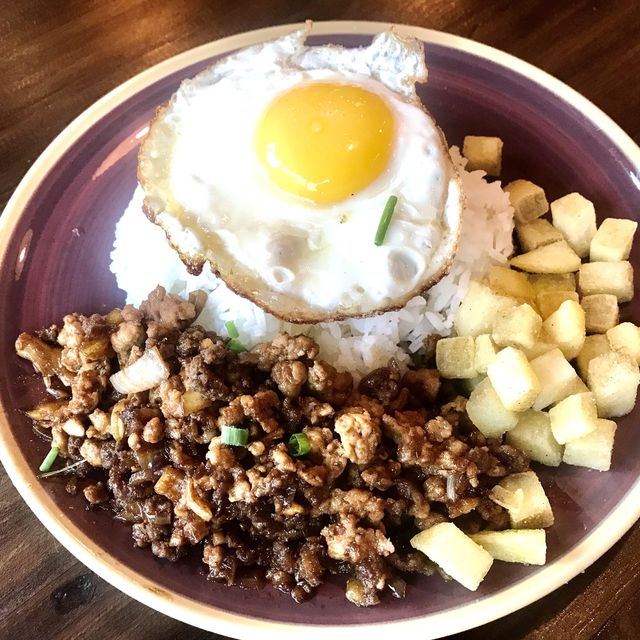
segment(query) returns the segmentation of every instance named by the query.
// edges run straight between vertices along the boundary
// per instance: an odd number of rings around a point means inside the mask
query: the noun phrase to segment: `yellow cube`
[[[532,348],[539,337],[542,326],[542,319],[529,304],[523,304],[516,307],[502,311],[495,318],[492,338],[496,345],[503,347],[510,346],[525,349]]]
[[[577,368],[581,378],[586,382],[588,375],[588,368],[590,361],[596,357],[612,350],[605,334],[595,334],[586,336],[584,344],[576,359]]]
[[[442,522],[418,533],[410,541],[411,546],[425,555],[436,564],[449,576],[470,590],[475,591],[488,572],[493,562],[492,556],[479,545],[474,542],[452,522]]]
[[[475,367],[479,375],[480,374],[486,374],[487,367],[493,360],[498,350],[489,334],[483,334],[476,337],[475,342]]]
[[[630,301],[633,297],[634,289],[632,265],[626,261],[620,262],[592,262],[581,265],[578,276],[578,285],[581,296],[586,296],[596,294],[611,294],[616,296],[619,303]]]
[[[518,421],[518,414],[505,408],[491,384],[489,378],[484,378],[472,391],[466,405],[467,415],[476,428],[487,438],[499,438],[506,432],[515,427]]]
[[[612,350],[625,351],[640,365],[640,328],[630,322],[625,322],[607,330],[606,335]]]
[[[578,193],[571,193],[551,203],[551,210],[553,225],[560,230],[569,244],[580,257],[585,257],[589,255],[590,244],[596,232],[596,219],[594,206],[591,202]]]
[[[526,274],[511,269],[500,265],[495,265],[490,267],[488,279],[490,287],[499,294],[527,301],[535,299],[535,294],[533,288]]]
[[[495,316],[502,310],[516,305],[517,301],[513,298],[497,294],[486,284],[476,281],[471,281],[470,285],[454,320],[454,327],[458,336],[474,336],[482,334],[491,333]]]
[[[511,266],[530,273],[545,274],[558,274],[571,273],[577,271],[580,267],[581,262],[580,258],[570,246],[564,240],[538,247],[532,251],[511,258],[510,262]]]
[[[554,518],[550,503],[536,474],[532,471],[508,475],[488,494],[490,498],[508,510],[512,528],[517,529],[544,528],[552,526],[554,522]],[[499,486],[501,490],[499,494],[502,498],[504,493],[515,495],[522,494],[521,500],[514,499],[513,503],[502,501],[498,502],[495,498]]]
[[[546,532],[542,529],[517,529],[519,530],[483,531],[468,536],[475,542],[489,552],[494,559],[506,562],[519,563],[530,565],[544,565],[546,561]]]
[[[576,439],[566,444],[563,457],[563,462],[572,465],[587,467],[600,471],[610,470],[613,445],[617,426],[614,421],[603,419],[598,419],[596,429],[582,438]]]
[[[529,274],[528,277],[535,292],[536,296],[543,292],[554,291],[576,291],[576,278],[575,273],[565,273],[561,274]]]
[[[547,220],[543,218],[537,218],[528,223],[516,224],[516,232],[521,247],[524,252],[531,251],[539,247],[559,241],[564,239],[562,233],[557,229]]]
[[[558,309],[563,302],[567,300],[572,300],[579,303],[579,297],[576,291],[544,291],[539,293],[536,299],[538,308],[543,319],[547,318]]]
[[[511,411],[523,411],[531,407],[540,390],[540,383],[525,355],[522,351],[511,347],[506,347],[497,353],[493,361],[487,368],[487,373],[492,385],[505,408]]]
[[[543,189],[531,182],[526,180],[516,180],[504,186],[504,191],[508,193],[511,204],[513,206],[515,218],[518,223],[527,223],[542,216],[550,209]]]
[[[499,177],[501,172],[503,142],[499,137],[477,136],[465,136],[463,144],[463,155],[468,161],[466,167],[466,171],[484,170],[489,176]]]
[[[623,261],[628,260],[637,226],[637,222],[626,219],[621,219],[607,218],[601,224],[591,242],[590,249],[590,261]]]
[[[474,378],[478,373],[475,368],[475,345],[474,338],[470,336],[462,336],[464,337],[443,338],[439,340],[436,345],[436,365],[438,370],[443,378],[454,379],[463,379]]]
[[[595,397],[597,405],[599,418],[618,417],[626,415],[631,412],[635,405],[638,384],[640,383],[640,370],[635,360],[625,352],[617,351],[611,351],[591,359],[588,366],[587,383]]]
[[[571,365],[566,359],[560,349],[556,348],[532,360],[530,364],[540,383],[540,391],[533,404],[533,409],[541,410],[567,397],[570,385],[574,384],[577,374]]]
[[[581,301],[581,305],[585,312],[585,324],[587,333],[604,333],[615,326],[619,320],[619,309],[617,297],[611,294],[595,294],[584,296]]]
[[[567,300],[561,304],[559,308],[544,321],[543,325],[545,330],[550,338],[560,349],[568,360],[575,358],[582,348],[586,336],[585,319],[585,313],[579,303],[571,300]]]
[[[595,397],[593,393],[587,392],[569,396],[550,409],[549,414],[551,430],[556,441],[560,444],[565,444],[570,441],[588,434],[595,429],[598,416]]]
[[[517,425],[506,434],[506,443],[523,451],[530,459],[549,466],[557,467],[562,460],[563,448],[555,439],[551,430],[551,425],[548,413],[533,410],[529,410],[520,414]]]

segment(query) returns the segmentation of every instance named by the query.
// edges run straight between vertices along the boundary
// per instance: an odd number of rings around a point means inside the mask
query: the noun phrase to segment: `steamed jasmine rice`
[[[463,213],[459,248],[448,275],[426,293],[410,300],[404,308],[373,317],[312,325],[293,324],[281,321],[228,289],[224,283],[213,275],[207,265],[199,277],[189,274],[177,254],[168,244],[163,230],[148,221],[142,211],[143,191],[138,188],[116,228],[110,268],[116,278],[118,286],[127,293],[126,302],[138,306],[159,283],[172,293],[184,296],[199,288],[207,294],[206,303],[196,323],[221,335],[226,335],[225,322],[232,320],[239,331],[241,343],[248,347],[272,338],[277,332],[304,333],[315,338],[321,349],[321,357],[340,368],[346,369],[357,375],[387,364],[392,356],[402,365],[407,364],[411,354],[419,352],[430,335],[446,336],[451,333],[455,316],[472,278],[482,278],[492,264],[505,262],[512,252],[513,210],[499,182],[487,182],[483,171],[467,172],[464,168],[466,161],[455,147],[451,147],[451,156],[460,172],[466,203]]]

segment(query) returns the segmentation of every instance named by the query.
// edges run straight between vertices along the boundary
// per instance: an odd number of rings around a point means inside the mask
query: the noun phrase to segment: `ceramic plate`
[[[635,429],[640,410],[620,421],[611,471],[606,474],[568,466],[539,470],[556,515],[556,524],[548,533],[548,564],[537,568],[497,563],[476,593],[435,577],[411,580],[405,600],[386,599],[381,606],[360,610],[346,601],[339,583],[325,585],[313,600],[300,606],[277,590],[245,591],[207,582],[200,561],[171,564],[133,547],[129,527],[113,520],[107,512],[84,510],[82,498],[66,495],[63,481],[39,482],[34,473],[48,446],[35,436],[27,419],[19,412],[42,397],[41,385],[27,363],[14,356],[13,343],[19,332],[46,326],[71,311],[103,312],[125,301],[107,267],[116,223],[136,187],[136,152],[153,111],[187,78],[230,51],[287,33],[295,27],[289,25],[241,34],[189,51],[142,73],[107,95],[73,122],[45,151],[18,187],[0,220],[0,456],[14,484],[41,522],[84,564],[125,593],[160,611],[191,624],[233,637],[292,638],[349,638],[365,622],[369,638],[386,638],[391,633],[414,633],[422,638],[442,636],[494,620],[534,601],[571,579],[604,553],[640,516],[640,442]],[[631,217],[640,211],[639,182],[640,151],[629,137],[591,103],[549,75],[509,55],[471,41],[415,27],[398,27],[400,31],[425,41],[430,82],[419,90],[421,97],[447,135],[450,144],[461,144],[464,134],[499,135],[504,141],[504,179],[526,177],[544,186],[550,199],[578,190],[594,202],[599,216]],[[374,23],[335,22],[316,24],[310,42],[367,45],[372,35],[389,25]],[[638,324],[638,302],[624,312]],[[630,259],[638,266],[640,242]]]

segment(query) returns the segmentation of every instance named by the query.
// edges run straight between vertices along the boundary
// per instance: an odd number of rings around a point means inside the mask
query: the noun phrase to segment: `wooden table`
[[[259,1],[149,0],[21,0],[0,0],[0,206],[4,204],[22,176],[51,139],[73,118],[109,90],[149,66],[192,47],[239,31],[306,19],[366,19],[415,24],[459,34],[508,51],[548,71],[581,92],[616,120],[636,141],[640,141],[640,3],[633,0],[556,2],[540,0],[403,0]],[[0,467],[0,638],[47,639],[189,638],[193,640],[213,636],[164,617],[120,593],[86,569],[61,547],[27,509]],[[640,637],[640,525],[636,525],[615,547],[587,571],[545,599],[498,622],[456,637],[474,639],[634,639]]]

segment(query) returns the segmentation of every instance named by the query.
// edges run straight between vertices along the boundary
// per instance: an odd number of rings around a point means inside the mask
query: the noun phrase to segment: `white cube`
[[[626,219],[621,219],[607,218],[601,224],[591,242],[590,249],[590,261],[626,261],[629,257],[635,232],[637,228],[637,222]]]
[[[563,448],[553,437],[549,415],[541,411],[529,410],[520,414],[517,425],[507,433],[506,440],[508,444],[521,450],[532,460],[550,466],[558,467],[562,460]]]
[[[512,347],[506,347],[497,353],[493,361],[487,368],[487,373],[492,385],[505,408],[512,411],[523,411],[531,407],[540,390],[540,383],[537,377],[523,352]]]
[[[586,296],[596,294],[608,294],[615,295],[620,303],[629,301],[633,298],[634,290],[634,271],[632,265],[627,261],[620,262],[594,262],[582,264],[579,269],[578,280],[578,285],[581,296]]]
[[[445,573],[468,589],[474,591],[476,590],[492,566],[493,560],[492,556],[479,545],[474,542],[454,524],[450,522],[443,522],[435,525],[415,535],[410,542],[413,547],[424,554],[441,568]]]
[[[546,532],[542,529],[517,529],[519,530],[483,531],[471,535],[470,538],[489,552],[494,559],[506,562],[518,563],[530,565],[544,565],[546,561]]]
[[[522,349],[528,349],[533,348],[540,334],[542,326],[542,319],[530,305],[525,303],[500,312],[496,316],[492,334],[492,338],[496,345],[503,347],[510,346]]]
[[[596,218],[594,206],[591,202],[578,193],[571,193],[551,203],[551,209],[553,225],[562,232],[568,243],[580,257],[586,257],[589,253],[590,244],[596,232]]]
[[[476,377],[478,373],[475,368],[475,345],[474,338],[470,336],[460,336],[462,337],[444,338],[440,339],[436,345],[436,365],[438,370],[443,378],[452,379],[466,379]]]
[[[613,445],[617,426],[613,420],[599,419],[595,430],[583,437],[567,443],[564,453],[563,460],[567,464],[586,467],[602,471],[610,470]]]
[[[575,358],[582,348],[586,334],[585,312],[577,301],[567,300],[561,304],[557,310],[544,321],[543,326],[551,341],[558,345],[560,349],[568,360]]]
[[[502,310],[516,305],[517,301],[513,298],[496,293],[486,284],[475,281],[471,281],[470,285],[454,320],[454,327],[458,336],[474,336],[487,333],[491,333],[496,315]]]
[[[560,350],[556,348],[532,360],[530,364],[540,383],[540,391],[533,405],[533,409],[541,410],[563,399],[567,396],[566,390],[574,381],[577,376],[576,372]]]
[[[598,415],[595,397],[591,392],[570,395],[550,409],[549,414],[551,429],[554,437],[559,444],[563,444],[586,435],[596,428]]]
[[[588,365],[587,384],[595,396],[599,417],[618,417],[629,414],[635,406],[638,385],[640,381],[640,372],[637,362],[624,351],[611,351],[591,359]]]
[[[518,414],[505,408],[497,394],[493,388],[489,379],[485,378],[472,391],[466,405],[467,415],[476,428],[487,438],[499,438],[507,431],[515,427],[518,421]]]
[[[624,350],[635,359],[636,362],[640,364],[640,327],[637,326],[630,322],[624,322],[608,330],[606,335],[610,345],[613,350]]]

